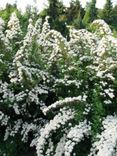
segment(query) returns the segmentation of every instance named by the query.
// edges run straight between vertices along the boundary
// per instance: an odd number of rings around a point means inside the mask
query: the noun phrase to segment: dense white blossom
[[[0,18],[0,43],[1,47],[0,52],[0,126],[5,129],[3,138],[5,142],[10,138],[15,138],[18,134],[22,142],[28,142],[31,138],[30,146],[36,146],[38,156],[61,156],[80,155],[79,153],[75,153],[75,149],[83,140],[88,139],[93,142],[92,147],[89,145],[91,149],[90,155],[95,156],[111,155],[116,156],[117,150],[117,140],[116,136],[117,126],[117,116],[110,116],[115,112],[117,100],[116,82],[117,76],[117,39],[112,36],[112,32],[108,25],[102,20],[97,20],[93,22],[91,26],[94,28],[94,33],[84,29],[80,30],[76,30],[70,27],[69,41],[59,32],[55,30],[51,31],[47,16],[43,25],[41,19],[39,19],[35,22],[30,18],[26,34],[22,35],[22,31],[20,27],[20,23],[15,13],[13,13],[10,18],[6,32],[5,29],[5,22]],[[103,108],[105,112],[102,112]],[[99,131],[100,128],[101,134]]]
[[[65,152],[65,148],[64,148],[66,140],[66,134],[64,134],[63,137],[62,137],[57,145],[56,149],[55,154],[54,156],[60,156]]]
[[[103,21],[105,20],[97,19],[99,20],[95,20],[92,24],[91,26],[94,27],[96,27],[96,32],[95,33],[100,36],[108,35],[112,35],[112,32],[108,24]]]
[[[65,146],[65,156],[71,156],[71,155],[73,151],[74,146],[80,142],[82,139],[83,141],[84,136],[86,136],[90,135],[91,126],[87,124],[87,121],[83,121],[85,122],[80,122],[79,125],[76,126],[71,128],[68,134],[67,134]]]
[[[15,12],[14,11],[11,15],[10,20],[8,22],[8,28],[10,29],[6,30],[6,37],[11,40],[11,39],[15,39],[16,38],[20,35],[21,35],[22,32],[20,27],[19,18],[18,20],[17,16]]]
[[[73,119],[74,117],[74,111],[70,109],[66,110],[68,109],[62,109],[61,112],[57,113],[59,114],[55,116],[53,120],[49,121],[51,122],[47,124],[44,129],[41,130],[41,134],[39,135],[41,135],[39,139],[38,138],[37,151],[38,156],[42,156],[45,154],[42,154],[46,151],[44,151],[46,143],[47,144],[48,144],[48,140],[51,136],[53,132],[55,132],[63,126],[69,121]]]
[[[103,130],[101,134],[97,135],[97,139],[100,140],[93,143],[90,156],[96,156],[94,155],[100,156],[104,156],[102,155],[108,156],[112,156],[115,152],[115,148],[117,144],[117,139],[116,135],[117,131],[117,117],[115,116],[107,116],[103,122],[102,121],[103,126]]]
[[[46,114],[51,110],[58,109],[56,108],[64,107],[64,106],[69,104],[72,103],[76,103],[74,104],[79,103],[80,103],[84,101],[85,101],[85,97],[77,96],[79,97],[70,97],[63,99],[65,100],[60,100],[54,103],[43,110],[44,114]]]

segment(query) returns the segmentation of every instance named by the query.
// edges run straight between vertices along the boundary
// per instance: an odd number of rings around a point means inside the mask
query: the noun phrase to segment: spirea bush
[[[69,30],[69,41],[67,38],[63,37],[61,33],[51,29],[50,28],[47,16],[44,23],[39,19],[35,22],[30,18],[26,33],[21,30],[20,22],[15,13],[13,13],[10,18],[6,29],[4,21],[0,18],[0,133],[1,141],[3,144],[8,141],[13,144],[16,140],[21,143],[18,146],[23,142],[32,147],[36,147],[38,156],[104,156],[117,156],[117,139],[116,135],[117,131],[117,73],[117,39],[113,37],[112,31],[106,23],[102,20],[97,20],[92,23],[90,27],[90,32],[84,29],[76,30],[70,27]],[[6,151],[3,152],[0,148],[0,155],[14,156],[19,154]]]

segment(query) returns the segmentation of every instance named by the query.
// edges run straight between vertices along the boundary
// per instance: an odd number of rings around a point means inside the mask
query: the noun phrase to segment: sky
[[[17,5],[19,9],[20,8],[23,12],[24,11],[26,6],[29,5],[34,5],[34,1],[38,2],[37,3],[37,5],[40,12],[44,7],[46,4],[47,6],[47,0],[4,0],[0,0],[0,8],[4,8],[7,2],[8,3],[13,4],[17,1]],[[97,0],[97,6],[98,8],[102,8],[104,5],[106,0]],[[81,3],[83,7],[85,6],[86,2],[90,2],[92,0],[80,0]],[[62,0],[65,5],[68,6],[69,6],[69,4],[70,0]],[[112,0],[113,4],[117,4],[117,0]]]

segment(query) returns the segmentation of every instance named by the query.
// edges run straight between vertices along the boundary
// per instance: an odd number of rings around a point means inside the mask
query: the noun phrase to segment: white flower
[[[116,137],[117,129],[117,117],[115,116],[107,116],[103,122],[103,126],[104,130],[101,134],[102,135],[98,135],[97,138],[100,140],[95,142],[94,143],[92,146],[92,147],[91,151],[90,156],[94,156],[96,154],[98,156],[104,156],[102,155],[111,156],[113,154],[116,146],[117,140],[117,135]]]

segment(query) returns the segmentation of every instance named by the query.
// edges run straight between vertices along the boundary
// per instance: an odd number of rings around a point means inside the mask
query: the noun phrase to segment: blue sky
[[[8,4],[8,2],[12,4],[16,1],[17,1],[18,7],[24,11],[26,6],[29,4],[32,5],[34,5],[34,1],[38,2],[37,3],[37,4],[39,11],[41,11],[45,5],[46,3],[47,5],[47,0],[0,0],[0,7],[3,7],[4,8],[6,4],[7,2]],[[106,0],[97,0],[97,7],[102,8],[105,3]],[[80,0],[83,7],[85,6],[86,2],[90,2],[92,0]],[[68,6],[70,1],[71,0],[62,0],[64,4]],[[117,0],[112,0],[114,4],[117,4]]]

